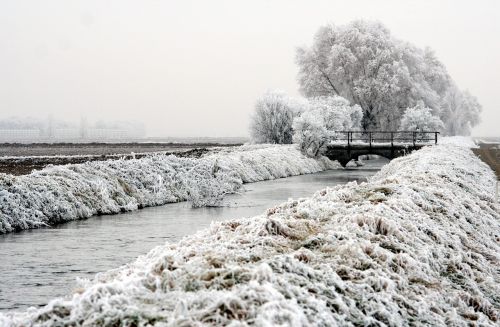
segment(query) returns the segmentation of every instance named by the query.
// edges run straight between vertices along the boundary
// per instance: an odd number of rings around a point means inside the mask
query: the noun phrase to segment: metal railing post
[[[438,132],[435,132],[435,144],[437,144],[438,140]]]
[[[413,136],[413,144],[415,148],[416,142],[416,132],[412,132]]]
[[[393,132],[389,133],[391,134],[391,147],[393,147],[393,145],[394,133]]]

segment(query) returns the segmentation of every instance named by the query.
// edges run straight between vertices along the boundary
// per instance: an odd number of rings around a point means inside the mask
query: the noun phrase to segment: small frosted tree
[[[305,154],[311,157],[316,157],[320,155],[326,145],[331,134],[328,131],[325,126],[325,120],[320,111],[316,110],[312,110],[303,113],[300,117],[295,118],[293,124],[294,134],[293,139],[295,143],[299,144],[300,150]]]
[[[301,151],[307,155],[312,157],[316,157],[322,154],[329,141],[335,139],[338,134],[335,132],[350,130],[356,130],[361,128],[361,123],[363,115],[361,107],[357,105],[351,106],[348,100],[338,96],[326,97],[327,96],[310,99],[309,109],[295,119],[293,124],[294,136],[294,142],[299,144]]]
[[[442,131],[444,128],[444,124],[439,117],[432,114],[432,110],[424,106],[422,102],[416,106],[411,108],[407,108],[401,120],[400,126],[400,130],[405,131]],[[423,134],[418,135],[419,138],[423,137]]]
[[[284,93],[279,91],[267,91],[262,97],[258,99],[255,108],[255,112],[251,118],[250,131],[252,142],[259,143],[288,144],[292,143],[293,132],[292,127],[293,119],[302,111],[308,102],[294,99],[291,98]]]

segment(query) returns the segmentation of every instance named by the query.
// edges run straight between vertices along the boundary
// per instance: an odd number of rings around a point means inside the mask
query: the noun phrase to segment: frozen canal
[[[179,240],[183,236],[209,226],[210,222],[240,217],[249,217],[260,214],[266,209],[289,199],[309,196],[319,189],[352,181],[364,181],[388,161],[381,159],[366,162],[364,167],[346,170],[333,170],[315,174],[292,177],[277,180],[246,184],[241,195],[227,196],[224,207],[192,209],[186,202],[149,208],[119,215],[96,217],[85,220],[66,223],[53,228],[40,229],[0,235],[0,310],[5,311],[47,304],[48,300],[69,294],[75,286],[76,277],[91,278],[97,273],[118,267],[133,260],[158,245]]]

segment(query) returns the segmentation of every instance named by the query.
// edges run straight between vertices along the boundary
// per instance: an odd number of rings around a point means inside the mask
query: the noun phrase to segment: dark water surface
[[[76,285],[76,277],[91,278],[97,273],[118,267],[133,260],[158,245],[179,240],[183,236],[209,226],[212,221],[220,221],[233,218],[256,216],[271,207],[289,199],[310,196],[316,191],[328,186],[332,186],[352,181],[364,181],[379,170],[387,161],[382,159],[367,161],[364,167],[345,170],[333,170],[315,174],[292,177],[277,180],[246,184],[241,194],[228,196],[223,207],[194,209],[186,202],[154,207],[112,216],[93,217],[89,219],[67,223],[51,228],[40,229],[0,235],[0,311],[15,310],[44,305],[53,298],[69,294]]]

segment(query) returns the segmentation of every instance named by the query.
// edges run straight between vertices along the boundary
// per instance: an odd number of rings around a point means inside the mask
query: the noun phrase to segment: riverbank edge
[[[500,214],[492,195],[495,178],[493,172],[467,149],[450,146],[437,146],[420,150],[406,157],[393,160],[367,183],[353,183],[320,191],[310,198],[290,201],[270,209],[263,215],[213,224],[211,228],[186,237],[179,242],[157,247],[131,264],[96,276],[96,280],[84,282],[71,298],[53,300],[44,308],[0,315],[0,321],[6,326],[32,325],[49,326],[55,323],[112,325],[121,323],[152,324],[187,324],[206,323],[227,325],[231,323],[321,325],[344,323],[404,325],[410,321],[439,326],[475,323],[493,327],[498,320],[499,295],[498,246]]]
[[[0,144],[0,153],[4,152],[0,157],[0,173],[10,174],[18,176],[28,174],[36,170],[40,170],[52,165],[82,164],[86,162],[95,161],[102,161],[124,159],[137,159],[157,154],[160,155],[172,155],[183,157],[198,158],[207,153],[215,151],[219,148],[240,146],[243,144],[184,144],[168,143],[164,144],[158,143],[148,143],[102,144],[98,143],[84,144],[78,144],[64,143],[62,144]],[[35,154],[30,154],[30,150],[32,146],[36,149]],[[69,154],[58,154],[61,148],[63,148],[62,152],[69,152]],[[8,151],[9,155],[5,155]]]
[[[0,174],[0,234],[48,226],[74,220],[83,219],[98,215],[116,214],[148,207],[189,200],[194,187],[198,184],[205,188],[223,188],[223,193],[235,193],[241,184],[318,172],[341,167],[337,163],[324,157],[315,159],[304,156],[294,145],[246,145],[237,147],[216,148],[198,158],[158,155],[154,155],[136,159],[90,162],[50,167],[26,175],[16,176]],[[214,167],[222,173],[205,171]],[[231,176],[222,180],[218,176],[222,174]]]

